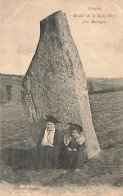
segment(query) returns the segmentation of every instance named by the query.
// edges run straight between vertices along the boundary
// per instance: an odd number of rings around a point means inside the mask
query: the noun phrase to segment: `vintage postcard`
[[[57,195],[104,196],[123,196],[122,156],[123,106],[123,8],[123,0],[50,0],[0,0],[0,111],[0,195],[13,195],[44,196]]]

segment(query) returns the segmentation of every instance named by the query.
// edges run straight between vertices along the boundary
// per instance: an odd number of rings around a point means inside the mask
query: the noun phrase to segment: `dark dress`
[[[64,167],[65,169],[69,169],[73,170],[77,168],[78,167],[82,166],[85,161],[85,158],[86,160],[84,149],[85,151],[85,143],[84,143],[81,145],[78,144],[76,140],[77,139],[71,138],[71,140],[67,146],[65,146],[65,152],[64,163]],[[71,148],[72,150],[73,151],[69,151],[68,148]],[[76,149],[76,151],[75,151],[72,149]]]
[[[39,137],[39,141],[37,143],[37,168],[41,169],[46,168],[60,168],[61,151],[62,149],[63,139],[62,132],[58,130],[55,130],[54,138],[54,142],[53,143],[54,147],[46,146],[41,146],[42,138],[43,140],[45,130],[43,130],[40,135]]]

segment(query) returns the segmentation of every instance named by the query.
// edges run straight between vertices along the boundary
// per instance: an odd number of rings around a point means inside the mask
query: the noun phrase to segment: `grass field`
[[[86,164],[84,164],[79,173],[71,172],[60,169],[36,170],[33,163],[35,151],[34,144],[30,138],[29,135],[28,119],[21,104],[8,103],[0,106],[1,115],[0,124],[1,124],[0,131],[1,137],[0,148],[1,154],[0,167],[0,171],[1,183],[5,183],[14,184],[15,186],[20,185],[20,186],[25,185],[29,186],[30,185],[41,187],[44,192],[48,186],[50,190],[56,190],[63,193],[63,191],[70,190],[78,190],[89,191],[88,187],[97,187],[97,185],[102,187],[109,186],[113,189],[114,187],[117,192],[119,187],[120,189],[122,182],[122,163],[121,154],[122,146],[123,137],[122,139],[123,121],[123,90],[118,92],[109,93],[101,94],[96,94],[90,95],[90,99],[93,121],[96,132],[101,149],[101,153],[94,159],[89,160]]]

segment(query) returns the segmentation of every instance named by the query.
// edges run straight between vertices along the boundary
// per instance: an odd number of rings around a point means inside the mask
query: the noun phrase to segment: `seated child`
[[[71,134],[69,134],[65,136],[64,136],[65,152],[65,156],[64,167],[68,169],[68,168],[73,171],[76,170],[77,172],[77,164],[78,158],[78,154],[81,148],[81,150],[83,150],[85,146],[84,144],[85,142],[85,137],[80,133],[83,131],[81,126],[77,124],[69,123],[70,127],[69,126],[70,133]]]

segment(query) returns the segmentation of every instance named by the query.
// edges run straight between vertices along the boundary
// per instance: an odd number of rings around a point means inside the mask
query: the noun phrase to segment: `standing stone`
[[[68,128],[68,122],[78,123],[83,126],[83,128],[86,138],[86,146],[88,157],[88,159],[98,154],[100,150],[95,131],[93,126],[89,100],[87,87],[86,78],[80,58],[76,47],[71,35],[67,20],[65,15],[62,11],[58,11],[51,15],[46,18],[40,22],[40,38],[37,47],[36,51],[29,67],[23,81],[23,89],[22,96],[24,105],[27,109],[29,116],[30,123],[35,123],[35,132],[33,135],[37,134],[37,131],[42,130],[38,123],[39,119],[43,119],[45,115],[52,115],[58,118],[61,122],[59,129],[65,130],[64,129]]]

